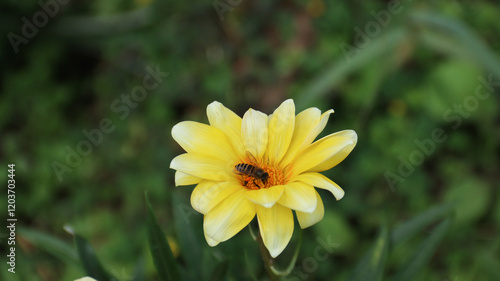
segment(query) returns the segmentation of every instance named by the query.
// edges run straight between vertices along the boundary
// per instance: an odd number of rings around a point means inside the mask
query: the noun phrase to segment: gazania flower
[[[187,153],[178,156],[172,160],[170,167],[176,171],[175,182],[177,186],[197,184],[191,195],[191,203],[194,209],[204,215],[204,231],[206,240],[211,247],[232,237],[252,221],[257,216],[261,238],[272,257],[278,256],[290,241],[294,227],[293,210],[302,229],[308,227],[323,219],[324,207],[321,199],[314,187],[329,190],[338,201],[344,196],[344,191],[334,182],[320,173],[337,165],[352,151],[357,141],[357,134],[352,130],[346,130],[335,133],[313,142],[324,128],[333,109],[322,114],[318,108],[309,108],[296,115],[293,100],[286,100],[270,116],[250,108],[241,118],[217,101],[207,106],[207,114],[210,125],[189,121],[180,122],[172,128],[172,136]]]

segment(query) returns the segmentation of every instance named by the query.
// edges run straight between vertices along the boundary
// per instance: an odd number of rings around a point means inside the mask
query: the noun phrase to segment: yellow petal
[[[243,115],[242,126],[242,137],[246,150],[253,154],[258,160],[262,159],[267,147],[268,141],[268,116],[261,112],[250,109]]]
[[[324,206],[322,201],[318,193],[316,192],[317,201],[317,205],[315,210],[311,213],[306,213],[298,211],[296,211],[296,215],[300,226],[303,229],[311,226],[322,220],[324,215]]]
[[[303,146],[307,137],[309,133],[312,129],[318,122],[321,113],[319,109],[315,108],[308,108],[297,115],[295,119],[295,126],[292,139],[286,154],[282,160],[281,164],[283,167],[287,165],[294,159],[296,155]]]
[[[357,134],[352,130],[345,130],[327,136],[313,143],[305,150],[290,164],[289,169],[290,169],[287,176],[291,178],[305,171],[323,171],[331,168],[341,162],[352,150],[356,144],[357,140]]]
[[[237,162],[239,160],[229,140],[222,130],[204,124],[191,121],[184,121],[175,125],[172,129],[172,135],[174,139],[184,149],[189,153],[195,153],[204,154],[227,161]]]
[[[314,141],[315,138],[319,135],[326,125],[330,115],[335,111],[329,110],[321,115],[321,111],[316,108],[310,108],[303,111],[296,116],[295,121],[295,127],[293,137],[289,147],[286,154],[281,162],[281,166],[285,167],[286,166],[293,161],[298,154]]]
[[[316,166],[308,170],[308,171],[315,172],[319,172],[328,170],[334,167],[344,160],[350,153],[354,148],[357,143],[357,135],[355,131],[351,130],[347,130],[347,132],[350,132],[351,138],[351,139],[345,147],[337,153],[335,154],[327,160]]]
[[[221,130],[226,134],[234,149],[238,155],[241,160],[245,157],[245,148],[241,138],[241,130],[242,118],[229,109],[224,106],[219,102],[215,101],[207,106],[207,114],[210,125]]]
[[[178,171],[176,171],[175,174],[175,185],[178,186],[187,185],[191,185],[199,183],[202,179],[197,177],[192,176],[188,174]]]
[[[306,146],[312,143],[321,132],[322,132],[326,125],[329,119],[329,117],[334,111],[335,110],[331,109],[322,114],[320,119],[318,123],[314,126],[307,136],[305,143],[305,147]]]
[[[235,177],[233,171],[234,167],[232,163],[228,163],[224,161],[210,156],[193,153],[186,153],[178,156],[173,159],[170,165],[170,168],[199,178],[217,181],[229,181]]]
[[[315,187],[327,190],[331,192],[337,200],[342,199],[345,193],[341,187],[327,177],[319,173],[313,172],[308,173],[304,173],[297,176],[293,178],[293,181],[301,181]]]
[[[270,208],[266,208],[261,206],[256,206],[260,232],[264,244],[273,258],[277,257],[285,248],[291,239],[294,227],[293,215],[291,210],[278,204],[277,204]]]
[[[204,217],[204,227],[205,235],[216,241],[223,242],[232,237],[248,224],[254,217],[256,212],[255,209],[255,204],[250,201],[245,197],[245,190],[241,190],[231,194],[223,200],[209,212]]]
[[[191,195],[191,204],[195,210],[203,214],[206,214],[218,204],[228,196],[236,191],[244,189],[240,184],[233,182],[217,182],[205,180],[199,183],[193,191]]]
[[[250,200],[255,203],[263,206],[267,208],[272,207],[280,198],[283,193],[284,189],[284,185],[279,185],[277,186],[273,186],[269,188],[264,188],[257,190],[247,190],[245,193],[246,197]]]
[[[306,184],[302,182],[293,182],[287,184],[281,197],[278,201],[278,203],[293,210],[296,210],[309,213],[313,212],[316,208],[317,200],[315,193],[314,187],[310,185]]]
[[[269,119],[269,124],[268,153],[270,164],[279,163],[285,154],[291,142],[294,130],[295,122],[295,106],[292,99],[288,99],[281,104],[274,112]]]

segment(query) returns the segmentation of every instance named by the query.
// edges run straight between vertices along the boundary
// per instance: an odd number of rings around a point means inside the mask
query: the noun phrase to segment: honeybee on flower
[[[314,187],[329,190],[338,201],[344,196],[344,191],[334,182],[320,173],[333,167],[345,159],[357,144],[357,134],[352,130],[346,130],[328,135],[314,142],[324,128],[333,110],[329,110],[323,113],[317,108],[309,108],[295,115],[295,106],[292,99],[284,101],[270,116],[250,108],[241,118],[217,101],[207,106],[209,125],[190,121],[180,122],[172,128],[172,136],[186,152],[174,158],[169,166],[176,171],[175,180],[176,186],[197,184],[191,195],[191,204],[195,210],[204,215],[204,232],[208,245],[214,246],[231,238],[253,220],[257,216],[260,234],[264,244],[272,257],[276,257],[285,249],[291,238],[294,227],[293,210],[296,215],[301,228],[306,228],[320,221],[324,214],[323,202]]]

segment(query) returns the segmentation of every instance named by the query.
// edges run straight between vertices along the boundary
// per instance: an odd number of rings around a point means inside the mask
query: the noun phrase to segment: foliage
[[[148,215],[154,214],[185,280],[266,280],[257,245],[246,230],[212,249],[204,241],[201,216],[189,206],[190,187],[173,188],[174,174],[169,168],[170,160],[182,151],[169,136],[173,125],[183,119],[207,122],[204,110],[215,99],[241,114],[251,107],[268,113],[288,97],[294,98],[299,111],[311,106],[336,110],[323,134],[351,128],[358,132],[359,142],[347,160],[327,173],[346,190],[346,197],[337,202],[326,193],[320,192],[325,204],[325,219],[304,231],[300,253],[288,280],[365,280],[366,275],[375,280],[429,280],[434,281],[498,280],[500,215],[498,181],[500,144],[498,86],[500,77],[498,8],[493,1],[399,1],[398,12],[389,12],[392,1],[290,1],[238,2],[220,18],[212,2],[160,1],[94,1],[57,4],[58,11],[14,52],[8,33],[22,35],[23,17],[32,22],[35,14],[44,10],[39,3],[58,3],[59,1],[5,1],[0,4],[4,44],[0,45],[1,67],[0,166],[15,162],[18,230],[16,248],[18,273],[13,275],[2,269],[1,280],[72,280],[86,275],[81,250],[91,246],[101,271],[120,280],[161,280],[148,246]],[[295,232],[291,243],[276,263],[286,269],[299,235]],[[122,95],[141,95],[140,88],[146,89],[144,99],[125,101]],[[143,197],[146,190],[153,208],[150,212]],[[62,228],[70,224],[74,238]],[[1,182],[7,182],[7,173],[0,173]],[[165,73],[147,79],[155,71]]]

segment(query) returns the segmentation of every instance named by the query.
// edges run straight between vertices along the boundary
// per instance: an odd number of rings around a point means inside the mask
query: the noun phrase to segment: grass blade
[[[200,242],[203,236],[197,234],[193,228],[191,222],[191,214],[187,216],[181,212],[186,212],[186,208],[191,209],[194,214],[195,212],[188,203],[179,193],[174,191],[172,194],[172,201],[174,221],[179,244],[182,256],[186,263],[186,267],[190,269],[190,270],[186,272],[194,280],[203,280],[200,265],[200,258],[202,255]]]
[[[166,237],[158,224],[151,205],[146,194],[145,198],[148,210],[147,219],[147,224],[148,240],[151,253],[156,268],[159,275],[160,280],[171,281],[177,281],[182,280],[180,275],[178,266],[171,250],[167,242]]]
[[[33,229],[20,228],[18,233],[27,240],[29,241],[39,248],[44,250],[50,254],[58,258],[62,261],[74,265],[80,265],[80,263],[77,252],[71,244],[64,241],[55,237]]]
[[[102,281],[113,281],[119,280],[106,271],[99,261],[97,256],[91,245],[82,237],[78,234],[74,234],[74,239],[78,254],[83,267],[87,275],[97,280]]]
[[[357,265],[353,274],[349,280],[352,281],[375,281],[382,280],[383,274],[385,267],[389,249],[389,234],[387,228],[383,227],[375,244],[373,247],[363,258]]]
[[[444,237],[451,223],[451,219],[448,218],[438,225],[428,238],[421,243],[417,249],[413,256],[401,269],[393,280],[402,280],[409,281],[414,279],[421,272],[424,267],[429,261],[436,250],[438,245]]]
[[[457,48],[458,51],[468,50],[468,55],[486,70],[496,76],[497,78],[500,77],[500,60],[490,48],[468,27],[459,21],[455,20],[433,13],[420,11],[411,13],[411,18],[414,23],[427,27],[429,31],[437,32],[438,36],[446,38],[448,34],[452,36],[452,43],[445,46],[450,48],[450,52],[454,53],[453,49]],[[444,45],[439,45],[443,47]]]
[[[301,95],[296,97],[296,104],[303,108],[307,107],[312,104],[331,89],[337,86],[342,81],[347,78],[349,74],[364,67],[371,62],[379,59],[384,56],[393,54],[395,49],[407,38],[407,31],[403,28],[395,28],[373,40],[367,48],[362,50],[359,54],[355,54],[352,58],[348,59],[343,57],[339,59],[334,63],[317,78],[312,81],[306,88],[301,91]]]
[[[442,205],[431,208],[407,222],[401,225],[394,229],[391,233],[391,244],[393,247],[398,245],[409,239],[421,231],[432,223],[449,215],[454,209],[454,204],[445,204],[447,205]]]

